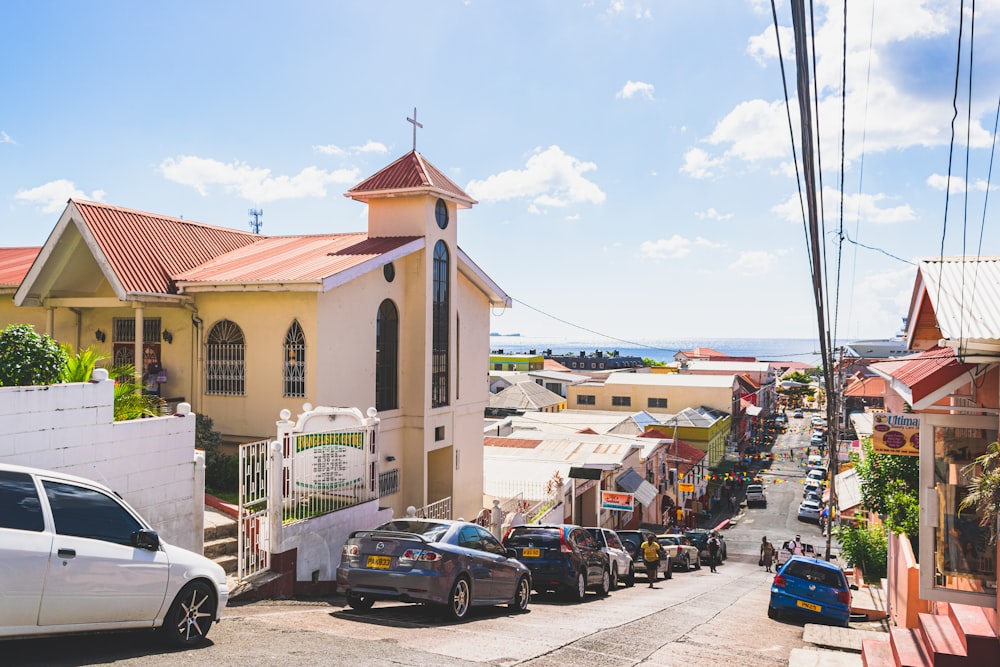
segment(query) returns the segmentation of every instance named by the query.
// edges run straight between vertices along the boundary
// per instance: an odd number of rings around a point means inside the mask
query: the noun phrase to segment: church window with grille
[[[398,389],[399,321],[397,308],[391,300],[387,299],[381,303],[377,314],[376,333],[376,410],[389,410],[398,408]]]
[[[208,334],[206,350],[206,393],[214,395],[245,395],[245,339],[241,328],[232,321],[222,320],[214,325]]]
[[[432,407],[441,407],[449,404],[449,348],[450,298],[449,289],[450,261],[448,249],[444,241],[439,240],[435,245],[433,262],[432,349],[432,385],[431,389]]]
[[[293,321],[286,334],[284,342],[283,383],[283,397],[305,397],[306,393],[305,384],[305,340],[303,330],[297,321]]]

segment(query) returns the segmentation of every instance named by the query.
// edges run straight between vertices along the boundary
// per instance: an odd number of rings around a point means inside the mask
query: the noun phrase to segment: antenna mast
[[[263,212],[262,209],[255,209],[251,208],[248,212],[250,217],[249,224],[250,227],[255,234],[259,234],[262,226],[262,216]]]

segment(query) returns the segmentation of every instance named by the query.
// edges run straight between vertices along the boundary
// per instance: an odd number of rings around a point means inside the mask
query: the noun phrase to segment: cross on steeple
[[[422,123],[417,122],[417,110],[415,106],[413,113],[413,117],[411,118],[407,117],[407,121],[413,124],[413,151],[417,150],[416,149],[416,132],[418,127],[423,128]]]

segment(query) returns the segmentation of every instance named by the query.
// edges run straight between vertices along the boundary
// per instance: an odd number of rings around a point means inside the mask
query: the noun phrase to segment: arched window
[[[228,320],[222,320],[214,325],[208,334],[206,350],[206,394],[225,395],[245,395],[245,338],[239,326]]]
[[[375,375],[376,387],[376,409],[380,411],[398,408],[398,369],[399,347],[399,324],[397,307],[391,300],[387,299],[380,304],[377,316],[376,331],[376,371]]]
[[[449,286],[450,264],[449,254],[445,241],[439,240],[435,245],[433,261],[432,350],[432,385],[431,389],[432,407],[449,405],[449,325],[450,301]]]
[[[302,397],[306,396],[305,385],[305,344],[304,333],[296,319],[287,330],[284,343],[283,382],[283,397]]]

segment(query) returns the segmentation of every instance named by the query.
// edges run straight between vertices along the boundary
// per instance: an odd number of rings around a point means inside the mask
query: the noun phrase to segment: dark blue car
[[[533,589],[539,592],[558,590],[566,593],[570,598],[578,601],[584,598],[587,588],[593,588],[602,596],[609,593],[611,582],[611,571],[609,557],[586,529],[579,526],[564,524],[524,525],[511,527],[504,536],[503,543],[511,557],[516,558],[531,570]]]
[[[801,556],[792,556],[777,572],[771,587],[768,617],[775,619],[786,614],[804,618],[810,622],[821,622],[847,627],[850,615],[851,591],[858,589],[853,584],[849,586],[843,571],[836,565],[823,560]]]

